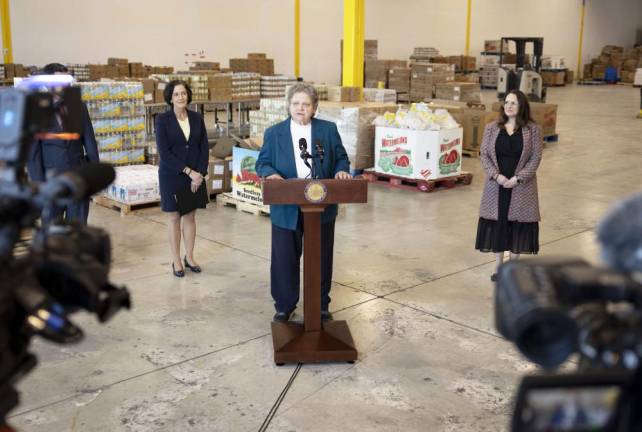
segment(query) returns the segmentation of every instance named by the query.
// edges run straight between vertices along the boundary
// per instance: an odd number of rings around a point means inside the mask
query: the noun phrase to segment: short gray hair
[[[304,93],[309,96],[312,103],[314,109],[316,110],[319,101],[317,92],[315,88],[311,85],[307,83],[299,82],[288,88],[286,98],[288,109],[291,103],[292,97],[297,93]]]

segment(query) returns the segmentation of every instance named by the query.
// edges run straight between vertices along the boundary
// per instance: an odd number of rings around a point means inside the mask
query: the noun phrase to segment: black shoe
[[[201,267],[197,265],[192,266],[192,265],[189,264],[185,255],[184,262],[185,267],[189,268],[192,272],[197,273],[201,273],[202,271]]]
[[[173,264],[172,262],[172,269],[174,276],[181,278],[185,276],[185,271],[183,270],[175,270],[174,262]]]
[[[490,278],[492,282],[496,282],[497,280],[497,273],[493,273]]]
[[[284,312],[278,311],[280,312],[276,312],[273,318],[274,323],[275,322],[285,322],[289,321],[292,312]]]
[[[324,321],[333,320],[333,317],[331,313],[327,310],[323,310],[322,312],[321,310],[321,320]]]

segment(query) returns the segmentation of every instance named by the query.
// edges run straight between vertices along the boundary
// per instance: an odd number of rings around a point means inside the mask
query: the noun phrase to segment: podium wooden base
[[[303,324],[290,322],[284,323],[273,321],[271,325],[274,350],[274,360],[276,364],[295,363],[312,363],[342,361],[357,361],[357,352],[348,326],[345,321],[328,321],[322,324],[322,330],[305,332]]]

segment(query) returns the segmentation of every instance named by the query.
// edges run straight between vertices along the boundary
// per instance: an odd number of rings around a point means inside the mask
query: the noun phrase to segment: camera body
[[[525,377],[518,391],[512,425],[513,431],[618,431],[641,430],[642,425],[639,410],[632,409],[642,402],[642,389],[640,379],[640,360],[642,356],[642,286],[631,273],[594,266],[578,258],[536,258],[520,261],[512,261],[500,267],[495,295],[495,311],[496,327],[500,333],[514,344],[527,359],[547,369],[551,370],[561,365],[575,353],[579,355],[578,372],[570,375],[549,373]]]
[[[26,179],[25,166],[33,141],[40,138],[78,139],[82,129],[80,88],[70,86],[72,77],[56,75],[28,78],[19,87],[0,91],[0,426],[6,426],[5,420],[7,413],[19,403],[15,383],[36,365],[36,357],[28,351],[31,338],[37,335],[55,343],[72,343],[83,339],[83,331],[69,320],[69,315],[79,310],[89,311],[102,322],[111,318],[120,308],[131,308],[130,295],[126,288],[111,284],[108,277],[111,260],[111,245],[109,236],[103,229],[75,224],[37,224],[43,210],[75,200],[83,200],[112,183],[115,175],[113,168],[105,164],[89,164],[74,172],[66,173],[39,185],[31,184]],[[16,253],[16,247],[24,230],[32,230],[32,237],[25,252]],[[57,120],[66,132],[53,134],[48,132]]]

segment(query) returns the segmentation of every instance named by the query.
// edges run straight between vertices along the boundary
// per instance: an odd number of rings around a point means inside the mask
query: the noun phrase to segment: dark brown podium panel
[[[272,322],[272,332],[275,363],[307,363],[333,361],[353,361],[357,359],[357,352],[346,321],[329,321],[322,323],[320,318],[321,308],[320,268],[321,254],[321,214],[327,205],[343,203],[367,203],[367,181],[362,179],[339,180],[329,179],[318,180],[301,179],[267,180],[263,182],[263,204],[284,204],[299,205],[304,216],[304,324],[290,322],[284,323]]]

